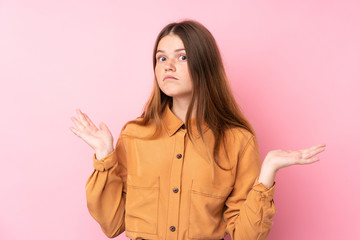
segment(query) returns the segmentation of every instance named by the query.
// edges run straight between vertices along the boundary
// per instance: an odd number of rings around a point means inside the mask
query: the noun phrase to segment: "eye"
[[[182,55],[180,56],[181,60],[186,60],[188,58],[184,55]]]
[[[165,59],[165,57],[161,56],[157,58],[159,59],[158,60],[161,62]]]

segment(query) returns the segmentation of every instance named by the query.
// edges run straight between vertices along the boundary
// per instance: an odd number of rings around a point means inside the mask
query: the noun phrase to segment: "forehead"
[[[160,51],[168,52],[172,52],[178,49],[184,49],[184,46],[182,41],[179,36],[172,34],[164,36],[161,40],[160,40],[157,48],[157,52]]]

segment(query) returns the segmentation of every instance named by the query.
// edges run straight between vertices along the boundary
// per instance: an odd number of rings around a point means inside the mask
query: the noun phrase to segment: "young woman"
[[[309,164],[320,160],[314,156],[326,149],[324,143],[306,149],[295,151],[274,150],[269,152],[262,163],[255,132],[238,107],[231,92],[217,45],[211,33],[197,21],[188,20],[168,24],[162,29],[156,40],[153,53],[154,85],[151,96],[148,101],[141,116],[125,124],[114,148],[112,134],[103,122],[98,129],[88,116],[77,109],[78,118],[71,117],[77,128],[70,127],[73,132],[91,146],[95,152],[93,156],[94,171],[86,183],[87,205],[90,213],[99,224],[107,237],[114,237],[125,231],[128,238],[135,239],[223,239],[227,233],[235,240],[266,239],[270,231],[275,210],[273,197],[275,186],[274,180],[276,172],[281,168],[296,164]]]

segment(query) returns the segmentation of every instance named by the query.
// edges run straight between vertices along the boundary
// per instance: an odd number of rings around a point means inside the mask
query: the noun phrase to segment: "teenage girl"
[[[112,134],[104,122],[97,127],[86,114],[77,109],[77,118],[71,117],[76,128],[70,127],[71,131],[92,147],[95,152],[93,156],[94,170],[86,184],[87,205],[90,213],[108,237],[114,237],[125,231],[128,238],[135,239],[223,239],[227,233],[234,240],[266,239],[272,226],[272,218],[276,212],[273,198],[275,186],[274,178],[277,171],[282,168],[297,164],[310,164],[320,160],[316,155],[325,150],[325,144],[316,145],[309,148],[295,151],[277,150],[270,151],[262,162],[254,129],[239,109],[230,89],[216,42],[211,33],[200,23],[190,20],[168,24],[162,29],[156,40],[153,53],[154,83],[153,90],[141,116],[125,124],[114,148]]]

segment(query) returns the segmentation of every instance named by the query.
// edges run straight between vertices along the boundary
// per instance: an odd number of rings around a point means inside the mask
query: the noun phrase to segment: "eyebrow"
[[[181,49],[176,49],[175,52],[178,52],[186,49],[183,48]],[[166,52],[163,50],[157,50],[157,52],[155,53],[162,52]]]

